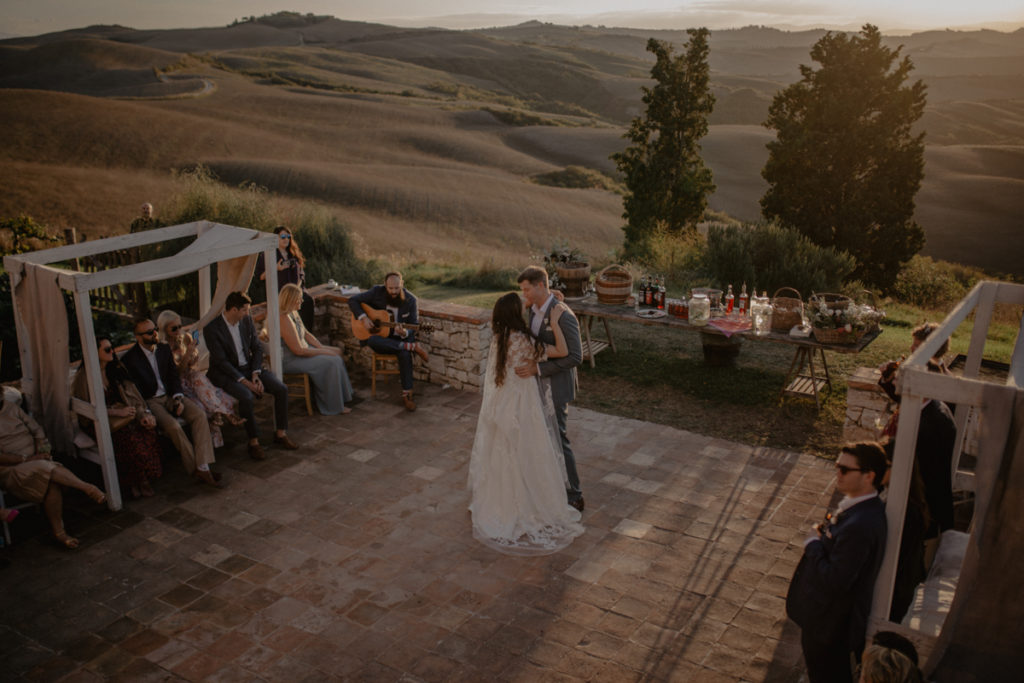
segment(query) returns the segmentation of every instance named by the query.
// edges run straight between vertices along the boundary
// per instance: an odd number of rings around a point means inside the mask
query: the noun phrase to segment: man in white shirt
[[[255,324],[249,314],[250,298],[242,292],[233,292],[227,296],[223,313],[212,320],[202,331],[210,356],[210,363],[207,375],[211,382],[238,400],[238,413],[244,419],[249,442],[248,448],[250,457],[263,461],[265,455],[259,442],[254,413],[254,400],[268,393],[274,397],[275,429],[274,443],[292,451],[299,447],[287,436],[288,398],[287,387],[268,369],[262,369],[263,349],[256,332]]]
[[[852,683],[853,662],[858,661],[863,650],[874,585],[885,548],[887,532],[884,504],[878,496],[887,467],[884,449],[877,443],[867,442],[844,446],[836,461],[836,490],[843,495],[836,512],[814,527],[814,532],[805,542],[804,554],[792,578],[786,601],[787,615],[801,627],[801,643],[810,683]]]
[[[212,473],[209,466],[215,460],[208,420],[204,409],[183,395],[180,380],[170,347],[165,343],[157,343],[157,326],[146,317],[135,320],[134,331],[137,343],[128,350],[121,359],[162,431],[172,442],[180,454],[185,470],[200,482],[217,488],[221,487],[219,474]],[[191,439],[177,420],[179,416],[188,424]]]

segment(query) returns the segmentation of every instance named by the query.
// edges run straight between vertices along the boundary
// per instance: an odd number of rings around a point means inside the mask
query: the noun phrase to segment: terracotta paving
[[[7,681],[314,681],[327,680],[380,681],[797,681],[803,673],[796,628],[784,616],[783,598],[807,529],[831,499],[833,469],[815,457],[741,445],[674,429],[572,408],[569,423],[586,495],[585,534],[559,555],[536,558],[504,557],[474,542],[470,532],[465,485],[479,396],[428,385],[414,414],[402,412],[395,395],[364,401],[348,417],[306,417],[294,406],[291,434],[304,448],[292,453],[269,447],[266,462],[252,462],[237,444],[217,452],[228,487],[220,493],[193,485],[170,458],[155,498],[131,501],[117,514],[68,496],[67,527],[84,541],[79,552],[63,552],[47,541],[40,515],[29,510],[15,523],[15,545],[0,552],[11,564],[0,572],[0,679]]]

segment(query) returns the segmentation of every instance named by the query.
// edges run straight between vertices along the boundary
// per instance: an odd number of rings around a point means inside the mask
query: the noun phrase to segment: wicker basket
[[[795,289],[788,287],[782,287],[776,291],[772,298],[772,320],[771,327],[772,331],[787,332],[793,327],[802,324],[803,318],[803,303],[800,293]],[[780,296],[784,291],[795,293],[796,297]]]
[[[851,344],[856,343],[864,332],[846,331],[844,327],[836,328],[823,328],[812,325],[812,330],[815,338],[819,343],[828,344]],[[810,298],[810,305],[815,308],[822,303],[828,308],[833,309],[846,308],[852,303],[852,299],[844,295],[831,293],[813,293]]]
[[[599,303],[619,305],[626,303],[632,291],[632,276],[623,266],[615,264],[602,269],[595,277],[595,289]]]

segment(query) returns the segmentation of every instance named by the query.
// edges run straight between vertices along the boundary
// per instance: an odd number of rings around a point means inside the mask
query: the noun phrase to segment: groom
[[[565,337],[569,352],[567,356],[541,362],[530,361],[516,368],[516,374],[521,377],[539,376],[550,378],[552,395],[566,467],[569,486],[567,496],[569,504],[582,512],[584,508],[584,500],[581,490],[574,457],[566,431],[568,403],[575,398],[577,379],[576,367],[582,363],[582,350],[579,323],[571,311],[566,310],[559,318],[558,323]],[[533,333],[545,344],[555,345],[554,334],[551,329],[550,316],[551,310],[556,301],[550,290],[547,272],[542,268],[530,265],[520,273],[517,279],[523,295],[530,307],[529,325]]]

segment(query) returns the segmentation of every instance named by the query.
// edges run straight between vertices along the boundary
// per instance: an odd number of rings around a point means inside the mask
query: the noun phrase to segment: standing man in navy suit
[[[425,363],[428,359],[428,354],[416,341],[414,331],[402,325],[418,326],[418,310],[416,297],[404,287],[402,275],[396,271],[385,275],[384,285],[378,285],[349,298],[348,304],[354,318],[361,321],[368,331],[376,331],[376,322],[369,317],[363,308],[363,304],[379,311],[389,310],[394,326],[386,337],[374,334],[360,344],[369,346],[377,354],[395,355],[398,361],[403,403],[406,409],[411,412],[417,410],[413,397],[413,368],[412,353],[418,354]]]
[[[844,446],[836,461],[837,476],[836,490],[844,495],[835,514],[815,526],[813,535],[806,540],[804,554],[792,578],[786,601],[787,615],[801,627],[801,642],[810,683],[848,683],[852,681],[853,662],[859,661],[864,645],[874,586],[885,548],[887,531],[884,504],[878,496],[887,467],[884,450],[878,443],[866,442]]]
[[[211,356],[207,375],[211,382],[238,400],[238,413],[244,419],[249,442],[248,448],[250,457],[261,461],[266,458],[259,442],[254,413],[254,400],[268,393],[274,397],[275,431],[274,442],[289,450],[294,450],[299,447],[286,435],[288,400],[287,387],[269,369],[263,370],[263,348],[257,336],[255,325],[249,313],[251,301],[243,292],[231,292],[226,299],[223,313],[212,320],[203,330],[204,340]]]
[[[212,473],[209,466],[215,459],[209,425],[205,410],[183,395],[180,380],[169,344],[157,342],[157,329],[152,320],[143,317],[136,320],[134,326],[135,343],[121,359],[162,431],[172,442],[180,454],[185,470],[200,482],[217,488],[221,487],[219,475]],[[177,420],[182,417],[190,428],[191,440]]]

